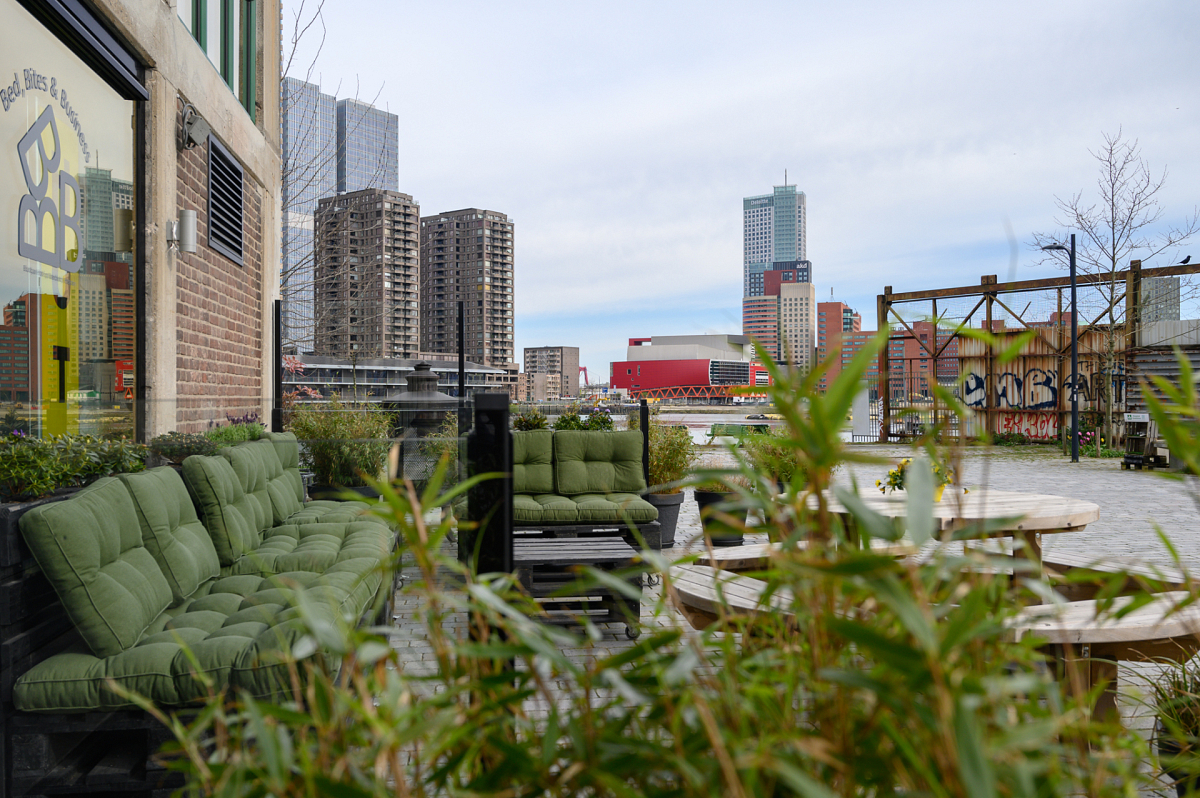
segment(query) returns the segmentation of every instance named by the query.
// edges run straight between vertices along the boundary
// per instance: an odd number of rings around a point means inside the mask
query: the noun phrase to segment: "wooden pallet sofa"
[[[0,794],[15,796],[87,793],[159,796],[177,785],[149,759],[167,735],[157,722],[108,687],[109,679],[168,708],[194,707],[208,692],[195,673],[199,670],[216,685],[267,699],[290,694],[290,678],[278,655],[289,652],[308,628],[292,600],[297,586],[305,588],[312,612],[324,619],[377,617],[387,611],[393,583],[389,571],[396,535],[382,519],[362,515],[365,503],[304,502],[293,437],[285,435],[221,450],[217,456],[188,458],[181,473],[169,467],[102,479],[65,500],[33,506],[20,517],[20,540],[3,540],[6,559],[0,590],[0,730],[3,736]]]
[[[637,431],[510,431],[507,397],[477,392],[474,397],[473,424],[467,439],[467,475],[499,473],[500,477],[479,482],[455,509],[458,519],[469,522],[459,527],[458,559],[479,572],[514,572],[544,610],[543,621],[577,625],[585,616],[592,623],[625,623],[628,637],[639,635],[640,601],[609,586],[582,587],[578,583],[578,568],[587,566],[608,572],[620,572],[635,594],[643,590],[644,574],[638,569],[643,539],[647,547],[659,547],[657,510],[638,495],[645,492],[648,463],[645,433]],[[641,430],[647,430],[647,409],[643,403]]]
[[[559,538],[620,535],[637,548],[641,545],[629,528],[635,526],[649,548],[659,549],[661,540],[657,509],[642,497],[647,488],[648,469],[646,432],[639,430],[614,431],[535,430],[514,432],[512,438],[513,466],[513,512],[514,534],[519,538],[532,535]]]

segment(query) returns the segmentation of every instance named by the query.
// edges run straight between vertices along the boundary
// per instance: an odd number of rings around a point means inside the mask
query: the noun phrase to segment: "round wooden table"
[[[1091,502],[1053,495],[986,489],[976,489],[964,494],[959,489],[947,488],[941,502],[933,503],[934,526],[943,540],[950,533],[974,527],[980,531],[978,537],[1011,537],[1024,541],[1024,547],[1015,547],[1014,555],[1026,557],[1041,566],[1041,548],[1039,535],[1084,531],[1088,524],[1099,518],[1099,506]],[[890,494],[870,493],[860,495],[863,503],[871,510],[902,523],[907,514],[907,496],[902,490]],[[846,516],[851,514],[832,494],[826,493],[830,512]]]

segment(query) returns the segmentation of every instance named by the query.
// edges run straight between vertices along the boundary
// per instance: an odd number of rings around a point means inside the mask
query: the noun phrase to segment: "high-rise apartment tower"
[[[795,185],[774,186],[772,194],[747,197],[743,201],[744,237],[744,265],[743,296],[749,297],[764,295],[763,273],[772,270],[800,270],[803,277],[797,282],[812,282],[811,265],[807,260],[806,205],[805,193],[797,191]]]
[[[320,91],[319,86],[287,76],[281,85],[282,200],[281,263],[281,292],[283,319],[283,345],[286,353],[314,352],[316,335],[314,221],[318,199],[373,188],[398,191],[398,116],[353,99],[339,100]]]
[[[419,206],[410,195],[378,189],[366,189],[319,200],[316,213],[315,351],[332,357],[417,358],[419,350]]]
[[[469,208],[421,218],[421,352],[452,354],[457,353],[457,302],[464,301],[465,321],[465,357],[470,360],[495,367],[511,366],[514,358],[513,293],[514,281],[514,224],[505,214],[479,208]]]
[[[580,397],[579,366],[579,347],[558,347],[526,347],[523,354],[524,370],[526,374],[539,374],[558,375],[561,379],[561,396]]]

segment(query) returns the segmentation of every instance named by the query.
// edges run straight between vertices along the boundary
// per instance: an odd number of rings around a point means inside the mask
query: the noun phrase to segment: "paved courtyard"
[[[1083,459],[1076,465],[1050,447],[969,448],[964,455],[961,482],[969,488],[983,487],[1066,496],[1095,502],[1101,509],[1100,519],[1083,532],[1045,536],[1043,547],[1048,553],[1061,548],[1093,556],[1123,557],[1167,565],[1172,561],[1155,532],[1156,524],[1171,538],[1187,568],[1200,571],[1200,528],[1194,482],[1166,477],[1163,472],[1122,470],[1119,459]],[[430,675],[437,665],[417,615],[420,599],[401,590],[397,597],[395,620],[400,630],[394,644],[402,652],[402,668],[414,675]],[[1128,725],[1146,733],[1153,721],[1139,700],[1138,681],[1153,675],[1153,667],[1121,665],[1122,711]],[[628,646],[623,624],[603,624],[604,637],[567,653],[580,660],[611,654]],[[681,509],[675,552],[684,554],[701,537],[698,507],[689,494]],[[861,491],[876,490],[874,483],[890,468],[888,464],[858,464],[839,472],[836,482],[845,486],[856,480]],[[865,445],[854,450],[893,462],[912,454],[911,447]],[[654,619],[643,609],[643,624],[687,626],[676,612]],[[707,465],[728,462],[729,454],[712,449],[704,454]],[[659,586],[646,588],[647,603],[657,601]],[[419,579],[417,568],[404,568],[406,580]],[[465,629],[465,618],[451,618],[450,625]],[[747,542],[765,541],[765,536],[748,536]]]

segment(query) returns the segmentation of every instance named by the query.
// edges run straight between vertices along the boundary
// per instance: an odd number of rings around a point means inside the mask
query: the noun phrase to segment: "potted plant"
[[[301,445],[301,469],[313,472],[316,480],[309,490],[311,498],[334,497],[344,488],[350,488],[367,497],[377,497],[377,493],[366,485],[366,477],[378,477],[384,469],[391,444],[389,437],[392,425],[392,414],[342,404],[335,396],[329,402],[317,405],[306,405],[293,411],[288,429],[295,433]]]
[[[719,510],[719,505],[736,503],[742,496],[734,487],[747,487],[741,477],[735,476],[719,480],[708,480],[695,485],[694,496],[698,506],[704,534],[710,538],[714,546],[742,546],[748,513],[746,508]],[[718,517],[718,513],[735,518],[735,525],[731,525],[726,519]]]
[[[881,480],[876,480],[876,485],[882,493],[887,493],[905,489],[905,481],[906,475],[912,463],[912,458],[904,458],[893,468],[889,470],[885,478]],[[934,461],[932,465],[934,484],[934,502],[941,502],[946,486],[955,482],[956,473],[950,466]],[[963,493],[969,492],[964,488]]]
[[[680,508],[685,497],[684,487],[680,484],[697,458],[694,443],[687,428],[683,426],[669,426],[652,423],[649,427],[649,490],[646,500],[658,509],[658,519],[661,530],[661,548],[668,548],[674,546]]]
[[[549,425],[547,417],[542,413],[536,409],[530,409],[522,413],[513,416],[513,426],[516,431],[529,431],[547,429]]]
[[[220,444],[207,436],[199,433],[184,433],[176,431],[172,431],[155,437],[149,443],[149,448],[151,452],[177,466],[181,465],[184,459],[194,454],[203,455],[213,455],[220,448]]]
[[[1172,662],[1162,675],[1151,683],[1150,693],[1156,705],[1155,741],[1165,774],[1174,784],[1178,796],[1193,794],[1200,786],[1200,668],[1183,663]]]
[[[778,487],[781,494],[800,476],[800,485],[807,484],[807,476],[799,446],[788,445],[789,433],[785,427],[779,427],[765,433],[752,433],[747,436],[742,449],[755,471],[772,479]]]

